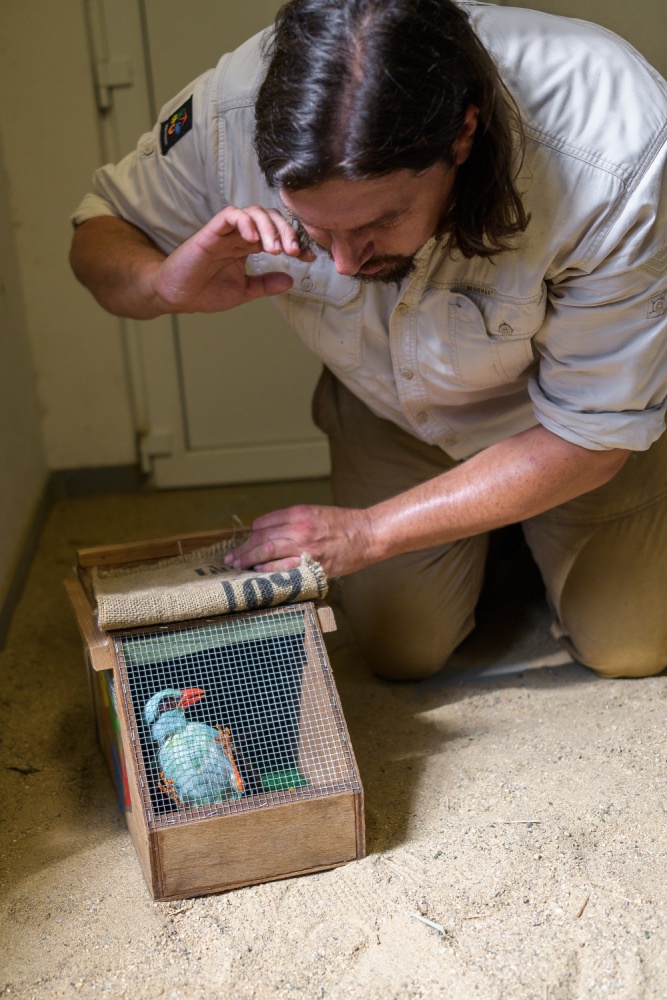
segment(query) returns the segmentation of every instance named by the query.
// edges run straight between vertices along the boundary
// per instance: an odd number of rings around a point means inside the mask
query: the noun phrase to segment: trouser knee
[[[379,678],[395,681],[418,681],[426,679],[439,672],[446,663],[453,651],[474,627],[473,617],[443,634],[442,627],[425,633],[414,627],[415,623],[404,622],[403,626],[396,628],[396,621],[381,615],[359,617],[348,615],[357,646],[369,668]]]
[[[646,479],[654,493],[664,488],[664,480],[641,454],[631,467],[631,459],[621,473],[630,472],[615,495],[615,479],[605,487],[572,502],[567,519],[567,504],[555,516],[548,514],[525,525],[526,533],[545,581],[561,640],[575,659],[605,677],[646,677],[661,673],[667,665],[667,592],[664,569],[667,556],[667,497],[661,494],[655,499],[647,489],[649,503],[640,506],[642,484]],[[656,460],[657,471],[667,472],[666,457],[659,453]],[[629,505],[627,514],[614,508]],[[638,509],[631,508],[634,500]]]
[[[630,643],[610,648],[603,642],[597,644],[588,640],[578,642],[569,635],[564,642],[574,659],[592,669],[601,676],[609,678],[639,678],[653,676],[661,673],[667,665],[667,655],[664,650],[648,648],[644,645],[634,645]]]
[[[438,672],[446,663],[453,651],[474,627],[474,609],[481,584],[481,574],[475,567],[468,575],[473,577],[472,585],[456,587],[448,594],[442,592],[432,593],[428,581],[438,582],[437,559],[432,572],[425,571],[420,578],[416,573],[406,572],[406,579],[375,567],[352,575],[341,582],[339,595],[359,650],[368,666],[377,677],[399,681],[415,681],[427,678]],[[402,563],[419,561],[417,556],[400,557]]]
[[[566,616],[563,627],[558,628],[560,640],[576,661],[588,666],[601,676],[611,678],[637,678],[653,676],[662,672],[667,665],[667,638],[664,634],[664,629],[638,628],[636,623],[621,620],[617,628],[612,626],[608,620],[601,622],[582,622],[580,616],[575,621],[571,615],[569,622]]]

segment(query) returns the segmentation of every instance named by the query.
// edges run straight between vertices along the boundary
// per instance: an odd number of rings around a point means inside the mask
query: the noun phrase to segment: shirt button
[[[428,416],[426,412],[422,411],[417,414],[416,419],[418,424],[423,424],[428,421]]]
[[[409,309],[408,305],[404,302],[401,302],[396,306],[396,310],[399,314],[404,315]]]
[[[155,141],[153,138],[149,138],[141,144],[141,151],[143,155],[148,156],[152,155],[155,149]]]
[[[305,291],[310,291],[313,286],[313,280],[308,277],[304,277],[301,281],[301,288]]]
[[[401,373],[402,377],[407,380],[411,380],[414,376],[414,373],[410,370],[408,369],[404,369]]]
[[[661,315],[664,313],[667,308],[667,301],[663,298],[658,298],[653,304],[653,309],[656,314]]]
[[[499,333],[503,336],[510,336],[513,332],[513,328],[509,324],[504,322],[499,327]]]

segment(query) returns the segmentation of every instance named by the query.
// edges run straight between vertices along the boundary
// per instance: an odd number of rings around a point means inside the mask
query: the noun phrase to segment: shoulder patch
[[[194,97],[190,96],[187,101],[171,114],[167,120],[160,123],[160,142],[162,155],[166,155],[173,146],[191,130],[193,122],[192,107]]]

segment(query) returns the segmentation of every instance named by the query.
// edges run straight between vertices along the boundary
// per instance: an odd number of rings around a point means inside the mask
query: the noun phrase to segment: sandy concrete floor
[[[639,681],[601,681],[563,656],[548,635],[548,620],[534,575],[517,561],[512,537],[498,545],[477,633],[457,653],[456,670],[419,685],[387,685],[372,678],[355,652],[343,625],[327,640],[365,790],[368,858],[328,872],[177,903],[152,903],[93,734],[80,643],[61,584],[73,564],[75,547],[209,528],[298,500],[327,501],[326,483],[249,487],[61,501],[52,512],[5,650],[0,656],[0,777],[2,809],[0,817],[0,994],[7,997],[256,998],[272,997],[479,1000],[576,1000],[583,997],[637,1000],[667,996],[666,780],[665,677]]]

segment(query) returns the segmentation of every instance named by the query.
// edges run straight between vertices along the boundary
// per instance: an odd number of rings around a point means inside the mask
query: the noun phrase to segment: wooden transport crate
[[[83,641],[97,731],[148,887],[156,900],[173,900],[334,867],[365,855],[363,791],[321,633],[335,628],[332,611],[325,605],[306,602],[264,610],[170,624],[105,632],[96,625],[89,571],[94,566],[124,565],[163,558],[209,545],[226,537],[223,531],[131,544],[78,550],[77,575],[65,583]],[[180,727],[179,740],[196,746],[205,743],[229,778],[224,790],[202,791],[189,770],[183,783],[188,793],[180,795],[165,774],[164,726],[175,719]]]

